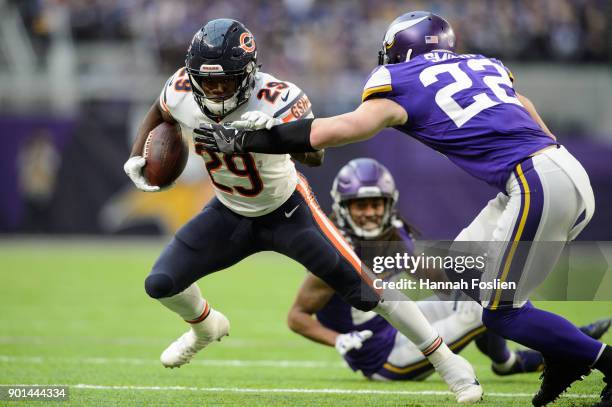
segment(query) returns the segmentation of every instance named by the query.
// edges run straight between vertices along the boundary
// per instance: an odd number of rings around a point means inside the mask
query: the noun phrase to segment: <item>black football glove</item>
[[[213,123],[203,123],[193,132],[197,134],[194,138],[194,141],[199,144],[205,149],[229,154],[244,153],[243,147],[245,131],[223,126],[224,125]]]

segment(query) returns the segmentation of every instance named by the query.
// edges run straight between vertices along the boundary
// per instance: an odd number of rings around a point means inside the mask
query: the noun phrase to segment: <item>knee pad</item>
[[[150,297],[157,299],[171,296],[173,294],[174,284],[173,280],[169,276],[165,274],[157,273],[159,274],[151,274],[146,278],[145,283],[145,290]]]

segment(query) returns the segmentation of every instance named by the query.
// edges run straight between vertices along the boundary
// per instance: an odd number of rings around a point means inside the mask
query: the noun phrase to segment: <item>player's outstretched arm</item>
[[[287,323],[291,330],[315,342],[330,346],[335,346],[336,340],[338,333],[325,327],[313,317],[315,313],[324,307],[329,301],[335,292],[320,279],[309,273],[301,285],[294,303],[290,309],[288,315]]]
[[[207,123],[196,129],[197,139],[205,148],[226,153],[236,153],[255,152],[271,154],[281,154],[307,152],[312,152],[328,147],[332,147],[357,142],[370,138],[384,128],[404,124],[408,118],[406,111],[398,104],[388,99],[372,99],[365,102],[355,111],[341,115],[328,118],[310,119],[305,119],[275,126],[270,129],[263,129],[250,132],[220,125]]]
[[[544,132],[556,141],[556,138],[546,125],[541,117],[538,113],[533,103],[528,98],[523,95],[516,92],[516,96],[537,124],[541,127]]]
[[[313,148],[318,149],[339,146],[369,139],[385,128],[404,124],[407,120],[407,113],[400,105],[388,99],[381,98],[368,100],[361,104],[355,111],[328,118],[314,119],[310,133],[310,143]]]
[[[348,352],[352,350],[361,348],[364,341],[368,340],[373,334],[371,330],[354,331],[342,334],[325,327],[312,316],[325,306],[333,296],[334,292],[330,287],[321,280],[310,273],[306,278],[301,286],[294,304],[289,312],[288,319],[288,324],[291,330],[315,342],[330,346],[334,346],[339,353],[344,356]]]

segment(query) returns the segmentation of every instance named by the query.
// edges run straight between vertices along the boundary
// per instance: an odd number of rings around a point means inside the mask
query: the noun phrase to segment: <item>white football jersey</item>
[[[203,149],[196,144],[196,152],[202,156],[219,200],[232,211],[244,216],[253,217],[265,215],[280,207],[293,193],[297,184],[297,173],[293,162],[288,154],[262,154],[258,153],[236,154],[228,154],[218,153]],[[240,116],[249,111],[260,111],[287,122],[312,116],[310,100],[297,86],[289,82],[281,81],[266,73],[258,72],[255,77],[255,86],[248,101],[223,119],[223,123],[240,120]],[[205,122],[212,123],[216,122],[203,114],[193,97],[188,77],[183,67],[167,80],[160,95],[159,102],[162,109],[169,113],[180,124],[183,135],[194,136],[193,130]]]

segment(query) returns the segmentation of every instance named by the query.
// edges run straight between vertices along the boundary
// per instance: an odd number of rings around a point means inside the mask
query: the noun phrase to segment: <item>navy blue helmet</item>
[[[257,69],[257,51],[254,36],[243,24],[238,21],[230,19],[217,19],[209,22],[195,33],[186,56],[185,65],[192,87],[193,95],[202,112],[211,118],[220,119],[227,115],[247,101],[254,86],[254,80]]]
[[[430,12],[418,11],[414,11],[402,15],[394,20],[388,28],[385,34],[382,46],[379,52],[378,65],[391,64],[408,61],[415,56],[439,49],[454,51],[455,47],[455,35],[450,25],[446,20],[439,16]]]

